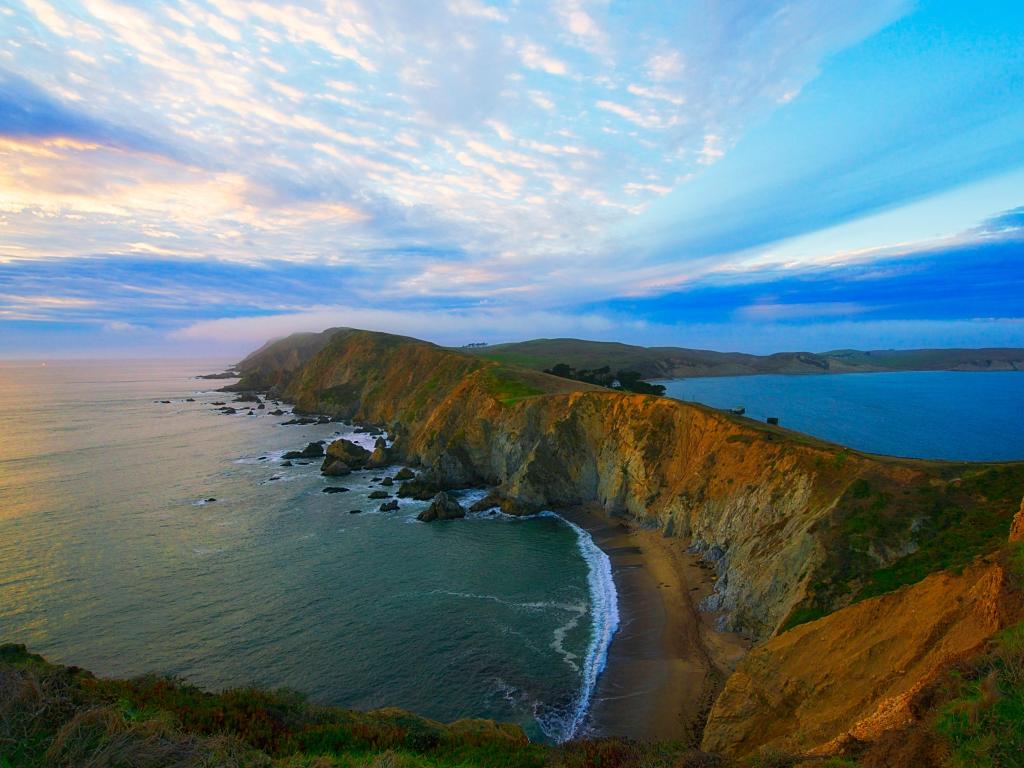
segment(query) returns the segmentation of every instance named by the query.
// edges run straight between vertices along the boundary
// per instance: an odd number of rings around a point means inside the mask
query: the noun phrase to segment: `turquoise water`
[[[763,421],[768,416],[778,417],[782,426],[868,452],[909,457],[958,460],[1024,460],[1024,372],[901,372],[893,373],[788,376],[768,375],[664,381],[669,396],[722,408],[744,405],[748,417]]]
[[[614,628],[615,596],[607,561],[586,534],[552,515],[520,520],[489,516],[426,525],[413,519],[426,503],[403,501],[399,512],[382,514],[365,496],[398,467],[326,480],[319,473],[319,462],[282,468],[280,453],[341,434],[368,441],[343,425],[279,426],[288,417],[219,415],[209,403],[231,397],[210,390],[224,382],[195,380],[193,374],[219,369],[217,362],[121,362],[101,364],[0,364],[0,413],[5,422],[0,445],[0,640],[26,643],[33,651],[107,675],[130,676],[151,671],[174,674],[212,689],[253,683],[299,689],[316,701],[360,708],[399,706],[442,720],[476,715],[521,723],[532,737],[559,740],[578,728]],[[347,493],[323,494],[325,485],[348,487]]]

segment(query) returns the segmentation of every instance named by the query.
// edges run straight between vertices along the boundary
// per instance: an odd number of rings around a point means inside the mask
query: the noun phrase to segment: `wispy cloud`
[[[863,97],[891,105],[892,66],[866,84],[822,84],[841,57],[914,10],[909,0],[718,4],[678,3],[623,14],[601,0],[449,0],[439,4],[320,0],[294,5],[234,0],[174,0],[145,4],[113,0],[28,0],[5,9],[0,54],[0,270],[8,295],[61,297],[54,272],[29,292],[19,289],[37,263],[92,264],[100,272],[131,264],[132,299],[108,282],[95,283],[100,305],[7,304],[7,318],[73,318],[113,332],[123,323],[167,330],[201,306],[201,321],[269,314],[318,318],[309,308],[345,305],[345,312],[416,304],[419,319],[477,305],[489,329],[530,317],[538,328],[580,330],[567,306],[667,294],[703,282],[832,265],[886,259],[903,240],[886,231],[867,246],[836,245],[778,259],[773,244],[835,225],[882,205],[898,205],[1015,159],[1014,108],[994,99],[963,107],[952,123],[966,136],[957,146],[929,106],[943,93],[938,82],[898,81],[921,98],[906,127],[887,121],[894,108],[836,126],[837,102],[864,115]],[[777,322],[841,317],[863,303],[837,299],[745,297],[729,306],[734,318],[757,311]],[[217,290],[190,296],[179,288],[196,265],[213,265]],[[963,238],[998,237],[1018,225],[1012,210]],[[971,94],[999,93],[998,50],[980,71],[990,74]],[[126,302],[145,321],[106,312],[110,297]],[[998,105],[1004,122],[989,135],[973,124],[993,116]],[[137,267],[141,260],[182,275],[178,280]],[[253,279],[259,268],[274,273],[276,284]],[[206,297],[231,297],[219,310]],[[989,212],[1022,202],[1000,199]],[[592,319],[625,316],[586,311]]]

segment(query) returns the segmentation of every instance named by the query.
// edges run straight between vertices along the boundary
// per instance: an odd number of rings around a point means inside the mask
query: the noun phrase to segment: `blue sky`
[[[449,343],[569,336],[747,351],[925,346],[1024,346],[1024,8],[1023,4],[874,0],[615,2],[608,0],[452,0],[436,3],[348,0],[287,4],[233,0],[154,2],[11,0],[0,11],[0,357],[238,354],[275,335],[336,325],[377,328]]]

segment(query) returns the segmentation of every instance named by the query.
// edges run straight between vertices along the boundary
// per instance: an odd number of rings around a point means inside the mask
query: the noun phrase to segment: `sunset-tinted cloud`
[[[995,272],[950,271],[956,256],[999,250],[990,268],[1019,272],[1020,189],[1024,189],[1024,104],[1020,101],[1022,10],[900,0],[618,4],[593,0],[451,0],[446,3],[346,0],[285,4],[223,0],[147,3],[23,0],[0,10],[0,352],[23,355],[45,337],[48,349],[129,349],[132,336],[154,349],[245,347],[254,335],[340,324],[370,324],[453,342],[561,333],[715,346],[715,324],[775,323],[774,344],[804,348],[809,327],[906,320],[982,323],[1005,341],[1020,333],[1021,298],[985,305],[981,297],[952,306],[927,299]],[[870,270],[932,276],[901,297]],[[718,296],[701,316],[686,302],[694,296]],[[856,271],[864,292],[838,296]]]

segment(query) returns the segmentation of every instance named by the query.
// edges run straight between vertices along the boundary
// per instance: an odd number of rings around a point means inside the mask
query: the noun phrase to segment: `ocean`
[[[668,396],[721,408],[745,407],[747,416],[763,422],[767,417],[779,417],[779,425],[871,453],[920,458],[977,461],[1024,460],[1024,372],[910,372],[788,376],[764,375],[665,381]]]
[[[423,524],[414,517],[428,503],[402,500],[399,512],[381,513],[367,495],[399,467],[328,479],[319,474],[319,461],[282,467],[281,453],[342,435],[372,446],[372,438],[342,424],[285,426],[267,410],[223,416],[210,404],[233,397],[213,390],[225,382],[198,380],[194,375],[221,369],[225,361],[110,361],[0,364],[0,642],[20,642],[58,662],[79,665],[105,677],[168,673],[213,690],[252,684],[300,690],[316,702],[365,709],[395,705],[442,721],[478,716],[519,723],[534,740],[559,741],[585,727],[587,704],[617,622],[616,596],[608,559],[584,531],[552,514],[517,520],[486,512],[460,521]],[[463,492],[467,504],[482,496],[482,490]],[[325,486],[345,486],[347,492],[323,494]]]

